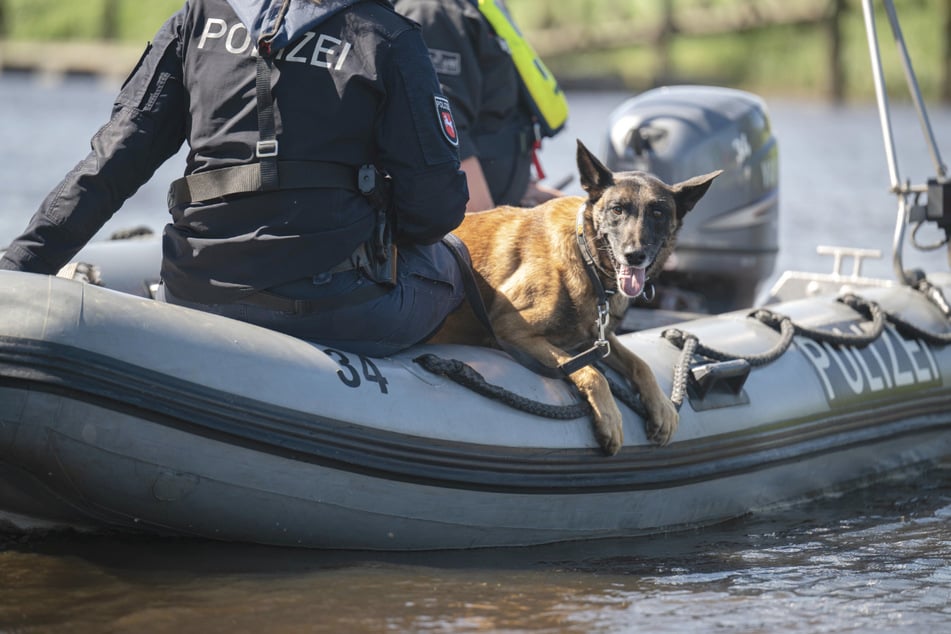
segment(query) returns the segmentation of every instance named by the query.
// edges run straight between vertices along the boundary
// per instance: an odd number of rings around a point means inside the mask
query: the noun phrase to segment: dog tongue
[[[617,268],[617,277],[618,287],[623,294],[633,298],[638,296],[642,291],[645,279],[645,269],[628,266],[623,266]]]

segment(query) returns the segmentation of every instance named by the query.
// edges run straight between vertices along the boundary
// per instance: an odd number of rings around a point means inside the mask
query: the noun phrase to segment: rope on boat
[[[699,339],[693,335],[689,335],[682,340],[682,351],[678,361],[674,368],[672,392],[670,399],[679,412],[686,394],[686,389],[691,362],[699,344]]]
[[[934,333],[922,329],[896,316],[889,315],[889,320],[902,335],[907,337],[920,339],[931,345],[946,345],[951,344],[951,333]]]
[[[676,347],[682,350],[674,371],[670,400],[678,410],[682,407],[689,380],[689,372],[696,355],[715,361],[728,361],[743,360],[753,367],[766,365],[780,358],[792,344],[793,338],[797,334],[818,341],[840,346],[865,347],[877,339],[882,333],[885,323],[885,312],[875,303],[861,298],[853,294],[848,294],[837,299],[873,323],[868,333],[841,333],[808,328],[796,324],[788,317],[763,308],[754,311],[748,315],[780,333],[780,338],[774,346],[763,353],[744,355],[728,353],[702,344],[696,336],[676,328],[670,328],[663,331],[660,335]]]
[[[940,287],[932,283],[927,277],[924,271],[920,269],[916,269],[906,272],[913,282],[913,287],[922,294],[934,305],[942,312],[946,319],[951,319],[951,306],[942,291]]]
[[[569,420],[589,415],[591,411],[589,403],[582,399],[571,405],[555,405],[541,402],[516,394],[505,388],[490,383],[476,370],[464,362],[454,359],[444,359],[428,352],[412,360],[431,373],[443,376],[477,393],[508,405],[517,410],[557,420]],[[639,395],[625,385],[619,384],[609,376],[605,376],[612,393],[615,397],[641,416],[646,418],[646,410],[640,400]]]
[[[796,324],[787,316],[762,308],[752,311],[748,317],[759,321],[781,334],[779,340],[766,352],[745,355],[728,353],[702,344],[697,336],[676,328],[665,329],[660,336],[682,351],[674,368],[671,401],[679,411],[686,396],[691,369],[699,357],[714,361],[729,361],[742,360],[754,367],[766,365],[780,358],[792,344],[795,335],[834,345],[861,348],[869,345],[881,336],[887,320],[904,336],[920,339],[932,345],[951,345],[951,333],[933,333],[920,328],[895,315],[887,313],[875,302],[850,293],[836,299],[853,309],[871,324],[867,331],[859,333],[821,330],[809,328]],[[481,374],[465,363],[455,359],[444,359],[432,354],[424,354],[413,360],[429,372],[445,376],[451,380],[489,398],[505,403],[518,410],[554,419],[567,420],[591,414],[590,405],[585,401],[563,406],[547,404],[518,395],[505,388],[488,383]],[[605,375],[613,395],[645,419],[647,414],[638,394]],[[924,279],[915,288],[921,292],[951,319],[951,311],[939,290]]]
[[[885,312],[875,303],[861,298],[853,294],[846,294],[837,300],[847,305],[873,323],[868,333],[846,333],[807,328],[796,324],[788,317],[763,308],[754,311],[747,315],[780,332],[781,336],[778,342],[771,348],[763,353],[746,355],[728,353],[702,344],[696,336],[676,328],[670,328],[663,331],[660,335],[676,347],[685,350],[688,341],[694,341],[695,353],[714,361],[744,360],[754,367],[770,364],[783,355],[791,345],[794,335],[801,335],[817,341],[840,346],[865,347],[877,339],[881,334],[885,324]],[[686,380],[686,369],[681,372],[675,371],[675,387],[678,379]],[[682,357],[677,369],[687,363]]]
[[[646,408],[640,398],[640,394],[631,389],[627,384],[620,384],[615,381],[609,376],[605,374],[606,380],[613,395],[633,411],[643,418],[648,419],[648,414]]]
[[[587,401],[581,400],[575,404],[562,406],[548,404],[533,400],[514,393],[507,389],[487,382],[481,374],[469,365],[456,359],[446,359],[428,353],[412,359],[431,373],[441,375],[479,394],[507,404],[517,410],[558,420],[567,420],[581,417],[590,414],[591,408]]]
[[[942,312],[946,319],[951,320],[951,307],[941,288],[929,281],[922,270],[913,270],[912,275],[917,278],[914,288],[921,293],[936,307]],[[946,345],[951,343],[951,333],[934,333],[922,329],[896,316],[889,316],[890,320],[901,334],[921,339],[932,345]]]
[[[945,345],[951,342],[951,333],[931,333],[911,324],[898,316],[889,314],[873,301],[848,293],[836,299],[864,317],[871,325],[866,333],[848,333],[807,328],[794,323],[789,317],[762,308],[747,315],[780,332],[781,336],[778,342],[766,352],[748,355],[730,354],[701,344],[696,336],[674,328],[664,330],[661,335],[674,346],[680,348],[682,352],[674,372],[671,402],[680,410],[689,378],[688,370],[696,354],[714,361],[744,360],[754,367],[768,364],[781,357],[791,345],[796,334],[816,341],[828,343],[832,345],[862,348],[869,345],[880,337],[884,329],[886,321],[891,322],[902,335],[921,339],[932,345]],[[927,289],[919,288],[924,293],[928,295]]]

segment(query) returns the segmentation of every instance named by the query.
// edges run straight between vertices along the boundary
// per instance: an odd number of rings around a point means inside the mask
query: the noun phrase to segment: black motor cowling
[[[640,170],[650,172],[670,184],[720,169],[724,170],[694,209],[686,217],[677,242],[677,248],[659,281],[656,307],[697,312],[719,312],[752,306],[760,286],[772,274],[778,250],[778,150],[764,102],[754,94],[720,87],[680,86],[653,89],[628,100],[611,112],[604,155],[606,166],[615,171]]]

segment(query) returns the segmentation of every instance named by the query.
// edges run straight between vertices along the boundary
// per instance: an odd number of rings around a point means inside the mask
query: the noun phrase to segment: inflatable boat
[[[646,360],[680,412],[680,425],[670,445],[659,447],[646,440],[639,399],[608,369],[623,416],[625,444],[617,456],[604,456],[594,439],[587,410],[567,381],[539,376],[496,349],[424,344],[385,359],[374,359],[152,299],[160,241],[147,237],[92,244],[59,277],[0,271],[0,529],[24,531],[72,527],[316,548],[401,550],[505,547],[642,535],[698,527],[907,474],[951,456],[951,274],[909,274],[900,264],[905,225],[914,218],[951,230],[951,187],[938,157],[938,176],[922,188],[902,184],[891,154],[892,190],[900,196],[894,259],[897,281],[868,280],[858,275],[784,275],[768,306],[680,320],[671,325],[644,329],[643,313],[624,326],[642,328],[621,336],[621,342]],[[883,92],[879,91],[887,150],[892,147]]]
[[[404,549],[496,547],[655,533],[720,522],[772,506],[850,488],[951,455],[951,350],[942,344],[950,330],[947,317],[925,292],[900,285],[864,290],[858,303],[826,296],[776,304],[764,315],[739,311],[621,336],[623,343],[650,362],[663,388],[675,395],[678,372],[684,376],[679,430],[670,446],[655,447],[646,439],[636,397],[623,399],[625,446],[617,456],[605,457],[594,440],[588,418],[568,382],[537,375],[494,349],[428,344],[385,359],[373,359],[312,343],[247,324],[74,280],[4,271],[0,276],[0,505],[5,523],[21,528],[61,526],[134,530],[256,543],[323,548]],[[932,278],[934,292],[951,293],[951,277]],[[860,348],[822,336],[864,338]],[[787,341],[766,363],[761,355]],[[464,380],[452,372],[465,366]]]

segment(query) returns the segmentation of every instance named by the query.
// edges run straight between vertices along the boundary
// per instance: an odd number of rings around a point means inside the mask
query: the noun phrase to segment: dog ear
[[[682,219],[687,212],[691,210],[707,191],[715,178],[724,172],[722,170],[718,170],[707,174],[693,177],[675,185],[671,188],[676,201],[678,219]]]
[[[579,138],[577,144],[577,164],[582,188],[588,193],[589,199],[593,202],[599,199],[603,192],[614,183],[613,173],[607,168],[586,148]]]

